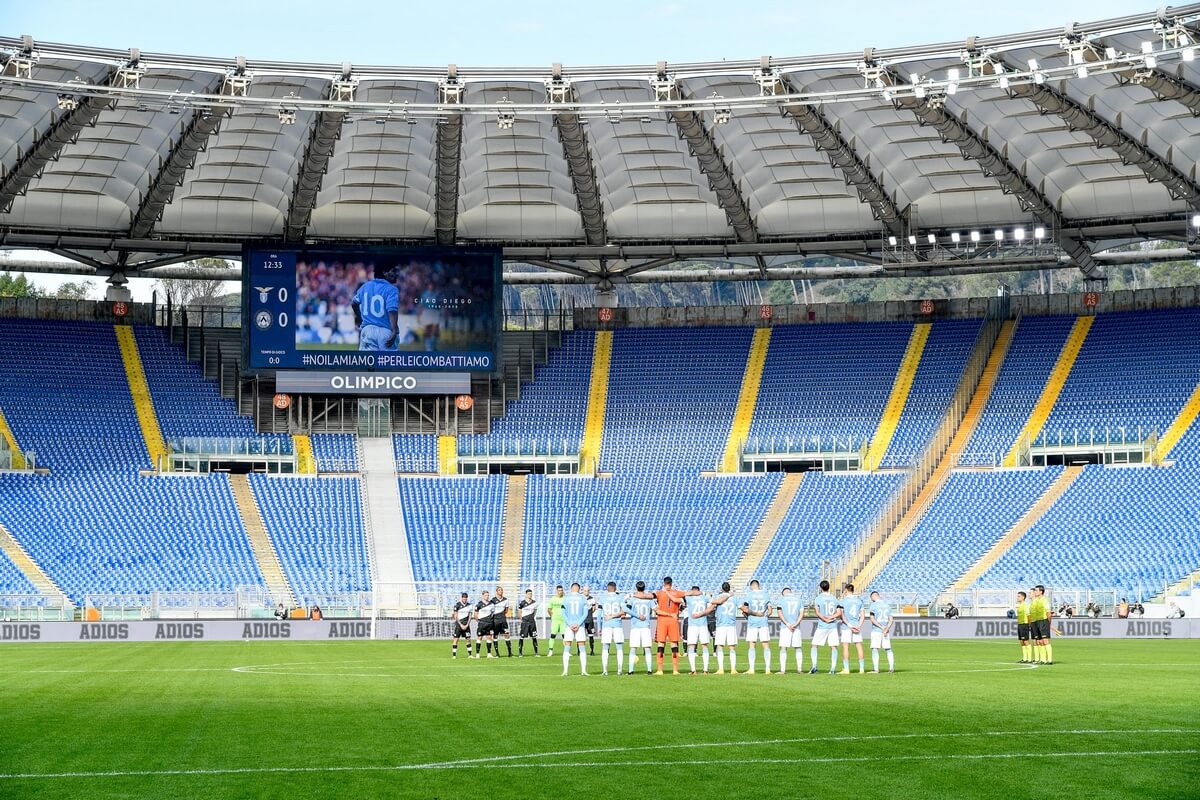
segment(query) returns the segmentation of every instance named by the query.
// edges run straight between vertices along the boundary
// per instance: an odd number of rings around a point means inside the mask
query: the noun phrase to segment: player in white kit
[[[630,655],[628,665],[628,674],[632,674],[635,668],[638,648],[643,648],[646,661],[647,674],[653,673],[652,651],[651,619],[653,615],[654,604],[652,600],[636,597],[632,597],[626,600],[626,608],[628,612],[630,621],[630,630],[629,641]],[[645,581],[638,581],[636,585],[637,592],[641,593],[645,591]]]
[[[707,612],[711,613],[715,612],[716,618],[715,643],[718,664],[717,675],[725,674],[724,663],[727,650],[730,658],[730,674],[737,675],[737,636],[736,617],[739,599],[731,592],[731,586],[728,581],[721,584],[721,593],[711,599]]]
[[[870,647],[874,674],[879,672],[879,649],[885,649],[887,656],[889,673],[894,673],[894,657],[891,645],[890,634],[893,623],[892,610],[890,604],[880,599],[879,591],[871,591],[869,610],[871,625]]]
[[[711,641],[707,624],[707,618],[712,597],[702,593],[686,597],[687,629],[686,639],[687,653],[691,675],[696,675],[696,651],[698,644],[703,646],[702,659],[703,673],[708,675],[710,657]],[[692,586],[693,591],[700,591],[699,586]]]

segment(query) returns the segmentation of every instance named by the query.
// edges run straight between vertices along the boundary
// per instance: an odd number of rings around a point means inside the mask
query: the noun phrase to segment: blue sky
[[[460,0],[456,2],[365,2],[361,0],[266,2],[259,0],[184,2],[169,0],[0,0],[0,33],[68,43],[204,55],[363,64],[496,65],[643,63],[837,52],[966,39],[970,35],[992,35],[1060,26],[1070,21],[1087,21],[1153,10],[1156,5],[1104,0],[1007,0],[1003,2],[924,1],[814,2],[677,0],[634,2],[624,0],[537,2]]]

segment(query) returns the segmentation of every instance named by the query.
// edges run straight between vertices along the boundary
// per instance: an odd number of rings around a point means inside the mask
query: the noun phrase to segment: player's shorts
[[[603,645],[612,644],[623,644],[625,640],[623,627],[619,621],[614,621],[614,624],[607,624],[602,628],[601,635],[601,641]]]
[[[651,633],[649,627],[633,627],[630,631],[629,643],[631,648],[647,648],[651,647]]]
[[[722,625],[716,627],[715,638],[715,644],[719,646],[737,646],[737,630],[735,625]]]
[[[818,627],[815,632],[812,641],[812,645],[818,647],[827,645],[832,647],[838,645],[840,641],[837,629],[834,627],[824,628]]]
[[[802,633],[798,626],[794,631],[786,625],[781,624],[779,631],[779,645],[781,649],[790,647],[797,648],[802,647]]]
[[[472,635],[469,624],[465,630],[455,622],[451,622],[452,630],[452,638],[458,639],[459,638],[471,639]]]
[[[863,637],[861,631],[857,632],[853,631],[850,626],[842,625],[839,631],[839,636],[841,644],[859,643],[860,645],[863,641]]]
[[[657,623],[655,641],[659,643],[679,643],[681,638],[679,620],[677,617],[659,617]]]
[[[554,619],[552,617],[550,631],[551,636],[564,634],[567,629],[565,622],[562,618]]]
[[[1050,623],[1048,619],[1044,619],[1031,622],[1032,635],[1035,640],[1040,639],[1049,639],[1051,635]]]
[[[1017,628],[1017,636],[1020,641],[1029,641],[1031,637],[1031,627],[1030,623],[1018,623]]]
[[[708,644],[712,643],[707,626],[703,624],[701,620],[689,620],[686,641],[687,645]]]
[[[500,617],[493,619],[491,628],[494,635],[508,634],[509,632],[508,618]]]
[[[762,642],[770,644],[770,631],[768,625],[764,625],[760,627],[755,627],[747,626],[745,632],[744,640],[748,643]]]
[[[387,342],[393,336],[390,328],[367,324],[361,327],[359,341],[359,351],[388,351]]]
[[[486,636],[492,635],[493,631],[492,625],[490,621],[485,622],[481,620],[477,624],[476,636],[479,638]]]
[[[519,634],[521,638],[536,637],[537,635],[537,628],[536,619],[531,617],[527,619],[522,619]]]
[[[582,624],[577,630],[573,631],[569,627],[565,627],[563,638],[564,643],[586,643],[587,639],[587,633]]]
[[[872,630],[870,637],[870,649],[891,649],[891,644],[890,635],[885,636],[882,630],[876,628]]]

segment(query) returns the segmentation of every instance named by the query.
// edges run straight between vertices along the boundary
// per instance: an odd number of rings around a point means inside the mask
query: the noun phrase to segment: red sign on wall
[[[771,320],[773,312],[772,306],[764,304],[760,306],[758,314],[760,319],[765,320]]]
[[[283,393],[278,393],[274,395],[273,404],[276,409],[285,410],[290,407],[292,400],[290,395]]]
[[[125,317],[128,313],[128,307],[127,303],[120,301],[112,303],[112,313],[118,317]]]
[[[934,311],[934,302],[928,298],[920,302],[919,309],[921,314],[932,314]]]
[[[1093,308],[1099,306],[1100,296],[1098,292],[1091,291],[1084,293],[1083,300],[1084,307]]]
[[[473,397],[469,395],[458,395],[455,400],[455,404],[458,410],[466,412],[465,411],[470,411],[474,404]]]
[[[602,322],[608,322],[612,321],[614,314],[613,309],[605,307],[598,309],[598,319]]]

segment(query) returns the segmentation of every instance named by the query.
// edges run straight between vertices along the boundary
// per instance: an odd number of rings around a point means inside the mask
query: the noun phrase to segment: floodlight
[[[953,82],[958,80],[960,76],[960,70],[957,68],[950,68],[947,72],[947,76],[949,81]]]
[[[497,125],[499,130],[510,130],[514,127],[515,121],[515,114],[511,111],[505,111],[503,110],[498,112],[497,117]]]
[[[1153,43],[1149,41],[1143,41],[1141,44],[1141,52],[1144,54],[1150,54],[1154,52]]]
[[[1009,78],[1005,75],[1001,75],[999,79],[999,88],[1006,90],[1009,88],[1010,83]]]
[[[995,241],[1000,242],[1004,240],[1004,233],[1003,229],[996,229],[994,232],[994,237]]]
[[[911,246],[915,246],[917,243],[917,237],[914,235],[908,235],[908,241]]]
[[[890,235],[888,238],[888,244],[893,247],[897,246],[897,237],[894,235]]]
[[[1115,48],[1110,46],[1105,48],[1105,56],[1106,60],[1115,60],[1117,57],[1117,52]]]
[[[885,101],[890,103],[893,99],[893,95],[892,91],[890,87],[887,87],[882,90],[882,96]]]
[[[927,235],[927,242],[930,246],[936,244],[936,235],[932,233]]]
[[[1043,72],[1039,71],[1035,71],[1033,74],[1033,82],[1038,85],[1044,84],[1046,80],[1046,76]]]
[[[947,94],[951,95],[956,94],[958,87],[957,83],[952,82],[947,84]]]
[[[926,91],[924,86],[918,85],[914,89],[914,96],[918,99],[924,99],[926,95]]]
[[[1153,55],[1145,55],[1143,59],[1144,64],[1147,69],[1153,69],[1156,67],[1157,63],[1156,57]]]
[[[1042,226],[1037,226],[1034,230],[1034,235],[1035,239],[1040,240],[1045,239],[1045,228]]]
[[[1188,47],[1183,49],[1181,55],[1183,61],[1187,62],[1191,62],[1195,60],[1195,47]]]
[[[1030,71],[1037,71],[1039,68],[1037,59],[1033,58],[1029,58],[1027,62],[1028,67]]]
[[[1013,234],[1016,241],[1020,242],[1024,240],[1026,231],[1022,228],[1018,228],[1014,230]]]
[[[296,123],[297,113],[295,109],[281,106],[278,110],[278,120],[281,125],[291,125]]]
[[[1084,64],[1077,67],[1076,72],[1077,77],[1081,79],[1086,78],[1088,74],[1087,68]]]
[[[970,238],[973,243],[978,243],[981,239],[981,235],[979,231],[970,231]]]
[[[1192,216],[1192,223],[1193,227],[1200,228],[1200,213]]]
[[[67,94],[59,94],[57,98],[57,104],[58,108],[67,111],[71,111],[77,108],[78,104],[78,100],[75,96]]]
[[[731,118],[731,109],[727,107],[714,109],[714,124],[721,125],[728,123]]]
[[[961,240],[961,236],[959,232],[951,232],[951,239],[953,244],[959,244]]]

